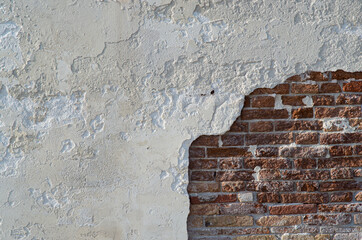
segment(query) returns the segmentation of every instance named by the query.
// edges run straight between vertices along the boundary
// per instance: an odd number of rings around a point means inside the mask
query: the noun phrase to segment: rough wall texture
[[[85,0],[0,0],[0,184],[0,238],[7,239],[187,239],[186,219],[189,211],[189,201],[186,193],[189,144],[201,134],[219,134],[227,130],[240,112],[244,96],[257,87],[272,87],[282,82],[285,78],[311,69],[322,71],[341,69],[348,71],[360,71],[361,2],[352,0],[325,1],[319,0],[278,1],[272,0]]]
[[[190,162],[189,169],[190,183],[188,187],[191,205],[188,220],[189,239],[250,240],[337,239],[362,240],[362,110],[362,73],[349,73],[339,71],[322,73],[314,72],[289,78],[285,83],[272,88],[260,88],[255,90],[247,97],[241,115],[224,135],[201,136],[193,142],[190,148]]]

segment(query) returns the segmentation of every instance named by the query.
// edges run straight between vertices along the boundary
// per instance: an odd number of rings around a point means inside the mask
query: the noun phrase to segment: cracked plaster
[[[0,203],[0,239],[187,239],[186,220],[188,213],[187,181],[188,147],[195,138],[202,134],[218,134],[227,130],[242,108],[244,95],[259,87],[271,87],[282,82],[288,77],[308,70],[323,71],[341,69],[348,71],[359,71],[361,64],[361,2],[349,0],[326,1],[316,0],[283,1],[181,0],[70,0],[60,1],[22,0],[18,1],[4,0],[0,5],[0,78],[1,82],[0,101],[0,176],[1,180]]]

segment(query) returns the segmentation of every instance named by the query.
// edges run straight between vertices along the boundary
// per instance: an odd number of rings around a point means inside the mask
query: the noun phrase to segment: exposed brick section
[[[273,88],[263,88],[254,90],[249,96],[245,96],[244,108],[227,133],[220,136],[201,136],[192,143],[189,150],[189,181],[188,189],[190,200],[190,213],[187,226],[190,239],[205,240],[317,240],[360,239],[359,233],[362,222],[362,103],[362,72],[349,73],[339,70],[334,72],[317,72],[311,71],[287,79],[286,83],[278,85]]]

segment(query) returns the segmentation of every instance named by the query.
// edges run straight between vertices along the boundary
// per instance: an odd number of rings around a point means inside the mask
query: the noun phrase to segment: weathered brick
[[[211,192],[217,192],[220,190],[219,185],[220,184],[215,182],[209,183],[200,183],[190,182],[188,186],[188,192],[191,193]]]
[[[220,159],[219,166],[219,167],[221,170],[230,169],[237,169],[242,168],[242,160],[238,158],[229,158],[225,159]]]
[[[362,201],[362,192],[358,192],[360,193],[357,193],[355,197],[356,201]]]
[[[357,118],[355,119],[349,119],[349,125],[352,127],[354,127],[358,130],[362,130],[362,120],[361,118]]]
[[[331,179],[353,179],[353,174],[352,169],[348,168],[333,168],[330,170],[331,174]]]
[[[316,106],[327,106],[334,105],[335,103],[334,98],[333,96],[325,95],[315,95],[317,96],[312,96],[313,101],[313,105]]]
[[[336,103],[342,105],[353,105],[362,104],[362,95],[352,94],[342,94],[337,97]]]
[[[362,233],[360,232],[356,233],[338,233],[334,236],[333,240],[361,240],[362,238]]]
[[[259,179],[262,180],[278,180],[282,179],[281,175],[279,170],[273,169],[263,169],[259,171]]]
[[[352,146],[331,146],[330,149],[330,155],[333,156],[345,156],[352,155],[353,151],[352,150]]]
[[[250,125],[250,132],[269,132],[273,131],[273,123],[269,121],[260,121],[256,122],[251,122]]]
[[[286,226],[297,225],[301,224],[301,217],[299,216],[266,216],[262,217],[256,221],[256,224],[260,226]]]
[[[189,215],[187,219],[187,227],[190,228],[198,228],[203,226],[203,218],[200,216],[195,216]]]
[[[362,155],[362,145],[357,145],[353,147],[354,156],[355,155]]]
[[[280,181],[251,181],[247,183],[246,190],[249,191],[268,192],[290,192],[294,190],[293,183],[294,182]]]
[[[346,92],[362,92],[362,81],[352,81],[348,83],[343,83],[343,91]]]
[[[233,148],[229,147],[231,148],[207,148],[207,156],[212,158],[215,157],[244,157],[251,156],[251,153],[247,151],[249,150],[246,148]]]
[[[311,94],[318,93],[318,85],[316,84],[292,84],[291,89],[291,93],[300,94]]]
[[[305,234],[301,235],[297,234],[284,234],[281,239],[282,240],[315,240],[314,236],[313,235]]]
[[[256,149],[255,154],[256,157],[277,157],[279,152],[279,148],[275,147],[260,147]]]
[[[304,95],[300,95],[302,96],[283,96],[281,97],[282,103],[283,105],[296,106],[305,106],[305,102],[304,104],[303,100],[306,96]]]
[[[337,93],[341,92],[341,88],[339,84],[337,83],[323,83],[322,85],[321,83],[320,91],[318,92],[323,93]]]
[[[233,227],[252,226],[253,224],[253,218],[250,216],[211,216],[209,217],[205,217],[205,226],[208,227]]]
[[[281,147],[279,150],[279,155],[282,157],[289,157],[304,158],[308,158],[323,157],[327,155],[328,154],[328,150],[324,147],[292,147],[286,146],[288,147]]]
[[[318,191],[319,184],[317,183],[319,182],[304,181],[302,182],[298,182],[296,183],[296,187],[297,191],[302,192],[313,192]]]
[[[318,234],[315,236],[315,240],[330,240],[331,239],[331,235],[327,234]]]
[[[328,194],[314,193],[285,193],[281,194],[281,202],[284,203],[324,203],[328,202]]]
[[[339,192],[337,193],[332,193],[330,196],[330,202],[348,202],[352,201],[353,197],[353,194],[350,192]]]
[[[259,88],[254,90],[250,95],[270,94],[285,94],[289,93],[289,84],[280,84],[273,88]]]
[[[242,228],[230,228],[220,229],[220,235],[232,235],[232,236],[249,234],[269,234],[270,232],[269,228],[263,227],[244,227]]]
[[[327,215],[308,215],[304,216],[303,221],[305,224],[314,225],[346,225],[350,223],[352,219],[352,218],[350,214],[329,214]]]
[[[284,144],[288,144],[292,142],[293,140],[293,134],[291,133],[276,133],[274,134],[270,133],[267,133],[263,134],[253,134],[247,135],[245,141],[246,141],[246,145],[265,145]]]
[[[359,214],[355,214],[354,217],[354,223],[360,225],[362,225],[362,213],[357,213]]]
[[[238,199],[237,198],[236,194],[228,194],[224,195],[216,194],[202,194],[204,195],[192,196],[190,198],[190,203],[193,204],[213,203],[219,203],[234,202]]]
[[[294,119],[309,118],[313,118],[313,108],[300,108],[292,110],[292,118]]]
[[[342,212],[347,213],[358,212],[362,212],[362,203],[353,203],[349,204],[320,204],[318,207],[318,211],[321,212]]]
[[[275,124],[275,131],[287,131],[306,130],[320,130],[323,128],[323,124],[322,121],[318,121],[312,120],[309,121],[305,120],[293,120],[289,121],[277,121]]]
[[[263,119],[285,119],[289,117],[288,111],[285,109],[243,109],[241,115],[241,119],[244,120]]]
[[[231,203],[227,204],[222,204],[220,208],[220,213],[224,215],[234,215],[253,214],[261,214],[266,213],[266,206],[263,205],[258,203]]]
[[[191,174],[191,180],[194,181],[213,181],[215,178],[215,172],[213,171],[192,171]]]
[[[305,80],[322,81],[328,81],[329,79],[329,74],[330,76],[329,72],[323,73],[324,72],[308,71],[306,74]]]
[[[294,160],[294,165],[296,169],[311,169],[316,168],[317,164],[316,165],[316,160],[311,158],[301,158],[303,159],[298,159]]]
[[[318,168],[324,168],[343,167],[362,167],[362,158],[358,157],[337,157],[339,158],[325,159],[319,159],[318,162]]]
[[[335,144],[354,143],[360,143],[362,140],[362,133],[360,132],[353,132],[351,133],[324,133],[320,135],[320,143],[323,144]]]
[[[354,176],[357,177],[362,177],[362,169],[354,169]]]
[[[244,135],[223,135],[222,137],[221,135],[222,146],[242,146],[244,143]]]
[[[258,202],[263,203],[276,203],[280,202],[280,195],[278,193],[268,192],[263,193],[265,192],[261,193],[258,193]]]
[[[361,107],[331,107],[327,108],[323,107],[316,107],[315,110],[315,117],[318,118],[332,118],[336,117],[343,118],[350,118],[361,117]]]
[[[218,205],[216,204],[199,204],[197,205],[193,204],[195,205],[190,205],[190,215],[218,215],[220,211],[220,209]]]
[[[193,142],[191,146],[218,146],[218,142],[219,136],[208,136],[204,135],[199,137],[195,140]]]
[[[302,225],[298,225],[300,226],[286,227],[272,227],[270,228],[272,233],[318,233],[319,231],[318,227],[314,226]]]
[[[238,197],[239,202],[253,202],[253,193],[249,192],[245,192],[247,193],[240,193],[237,195]]]
[[[300,205],[293,205],[277,206],[273,206],[269,207],[269,210],[270,214],[275,215],[281,215],[298,214],[315,213],[317,212],[317,208],[316,204],[304,204]]]
[[[235,240],[277,240],[277,237],[274,235],[263,235],[257,236],[259,235],[255,235],[251,236],[240,236],[232,239]]]
[[[326,180],[330,179],[330,171],[326,170],[283,170],[282,173],[282,179],[287,180]]]
[[[306,133],[295,133],[295,143],[298,144],[317,144],[319,140],[318,139],[319,134],[314,132],[308,132]]]
[[[332,181],[330,182],[321,182],[320,185],[320,191],[324,192],[333,191],[343,191],[354,190],[358,190],[362,189],[362,184],[361,182],[351,181]]]
[[[339,69],[339,70],[331,72],[331,77],[332,79],[341,80],[354,78],[357,79],[361,79],[362,75],[362,72],[346,72],[342,70]]]
[[[209,159],[211,160],[202,159],[200,160],[190,159],[189,165],[189,169],[191,170],[202,169],[213,169],[217,168],[217,159]]]
[[[189,158],[204,158],[205,156],[205,148],[190,147],[189,150]]]
[[[245,190],[246,182],[242,181],[236,181],[234,182],[223,182],[221,183],[221,187],[223,192],[237,192]]]
[[[262,168],[267,168],[272,169],[276,168],[281,169],[287,169],[291,168],[291,164],[289,160],[285,159],[269,158],[256,159],[254,158],[248,158],[244,160],[244,168],[249,169],[253,169],[258,166]]]
[[[252,175],[255,172],[246,170],[242,170],[240,171],[220,171],[216,173],[216,180],[219,181],[245,181],[252,180],[254,179]]]
[[[254,108],[273,107],[274,107],[275,102],[275,98],[271,96],[258,96],[256,97],[252,97],[251,101],[253,109]]]
[[[230,128],[229,132],[248,132],[248,123],[246,122],[242,122],[242,121],[239,116],[239,118],[232,124],[232,126]]]

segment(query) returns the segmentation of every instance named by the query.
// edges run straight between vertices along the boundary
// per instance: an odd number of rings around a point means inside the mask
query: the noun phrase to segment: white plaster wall
[[[186,220],[189,205],[186,193],[188,156],[187,151],[189,144],[200,134],[220,133],[225,132],[240,112],[244,95],[258,87],[270,87],[282,82],[289,76],[309,70],[321,71],[341,69],[348,71],[361,71],[362,2],[353,0],[300,0],[294,1],[282,0],[96,0],[1,0],[0,8],[0,239],[143,239],[187,239]]]

